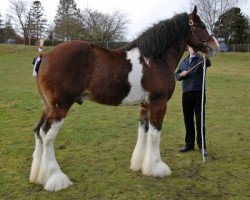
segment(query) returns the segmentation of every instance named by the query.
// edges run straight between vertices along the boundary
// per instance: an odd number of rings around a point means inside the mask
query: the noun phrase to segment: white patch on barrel
[[[140,62],[139,57],[140,59],[140,53],[137,47],[127,52],[127,60],[130,60],[131,66],[132,64],[132,69],[128,76],[128,80],[130,84],[131,88],[129,94],[123,99],[122,104],[133,104],[141,102],[148,102],[148,92],[145,91],[142,87],[141,81],[142,79],[143,74],[142,69],[143,71],[143,66]]]

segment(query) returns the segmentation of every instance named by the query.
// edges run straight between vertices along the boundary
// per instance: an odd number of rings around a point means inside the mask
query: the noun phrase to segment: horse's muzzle
[[[207,46],[207,53],[208,51],[207,56],[210,57],[215,56],[220,50],[219,46],[217,46],[214,48],[210,46]]]

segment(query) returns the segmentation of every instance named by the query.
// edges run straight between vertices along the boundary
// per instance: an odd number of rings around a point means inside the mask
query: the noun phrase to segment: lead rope
[[[188,73],[194,69],[196,67],[202,63],[204,61],[201,61],[195,65],[188,70],[187,73]]]
[[[203,74],[202,89],[202,95],[201,110],[201,131],[202,147],[202,155],[203,163],[205,163],[205,157],[204,152],[205,154],[204,147],[204,137],[203,133],[204,131],[203,126],[204,126],[203,122],[204,118],[204,107],[205,107],[204,103],[204,99],[205,85],[206,68],[206,58],[204,53],[203,60]]]

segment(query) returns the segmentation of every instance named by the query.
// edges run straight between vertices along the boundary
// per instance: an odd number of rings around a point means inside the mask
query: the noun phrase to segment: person
[[[201,113],[202,91],[203,69],[203,57],[196,51],[192,47],[188,47],[189,54],[180,64],[175,74],[178,81],[182,81],[182,104],[184,120],[186,133],[185,138],[185,146],[179,149],[179,152],[186,152],[194,150],[195,138],[194,113],[196,120],[196,130],[197,134],[196,138],[197,144],[201,152],[202,147],[201,126]],[[205,94],[204,97],[204,105],[203,126],[204,148],[204,155],[207,156],[206,144],[205,135]],[[211,66],[211,61],[206,57],[206,67]]]

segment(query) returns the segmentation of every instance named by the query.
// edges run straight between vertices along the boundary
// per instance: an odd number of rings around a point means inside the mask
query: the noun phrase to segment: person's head
[[[191,56],[192,55],[193,55],[197,53],[197,51],[195,51],[192,47],[188,46],[188,50]]]

